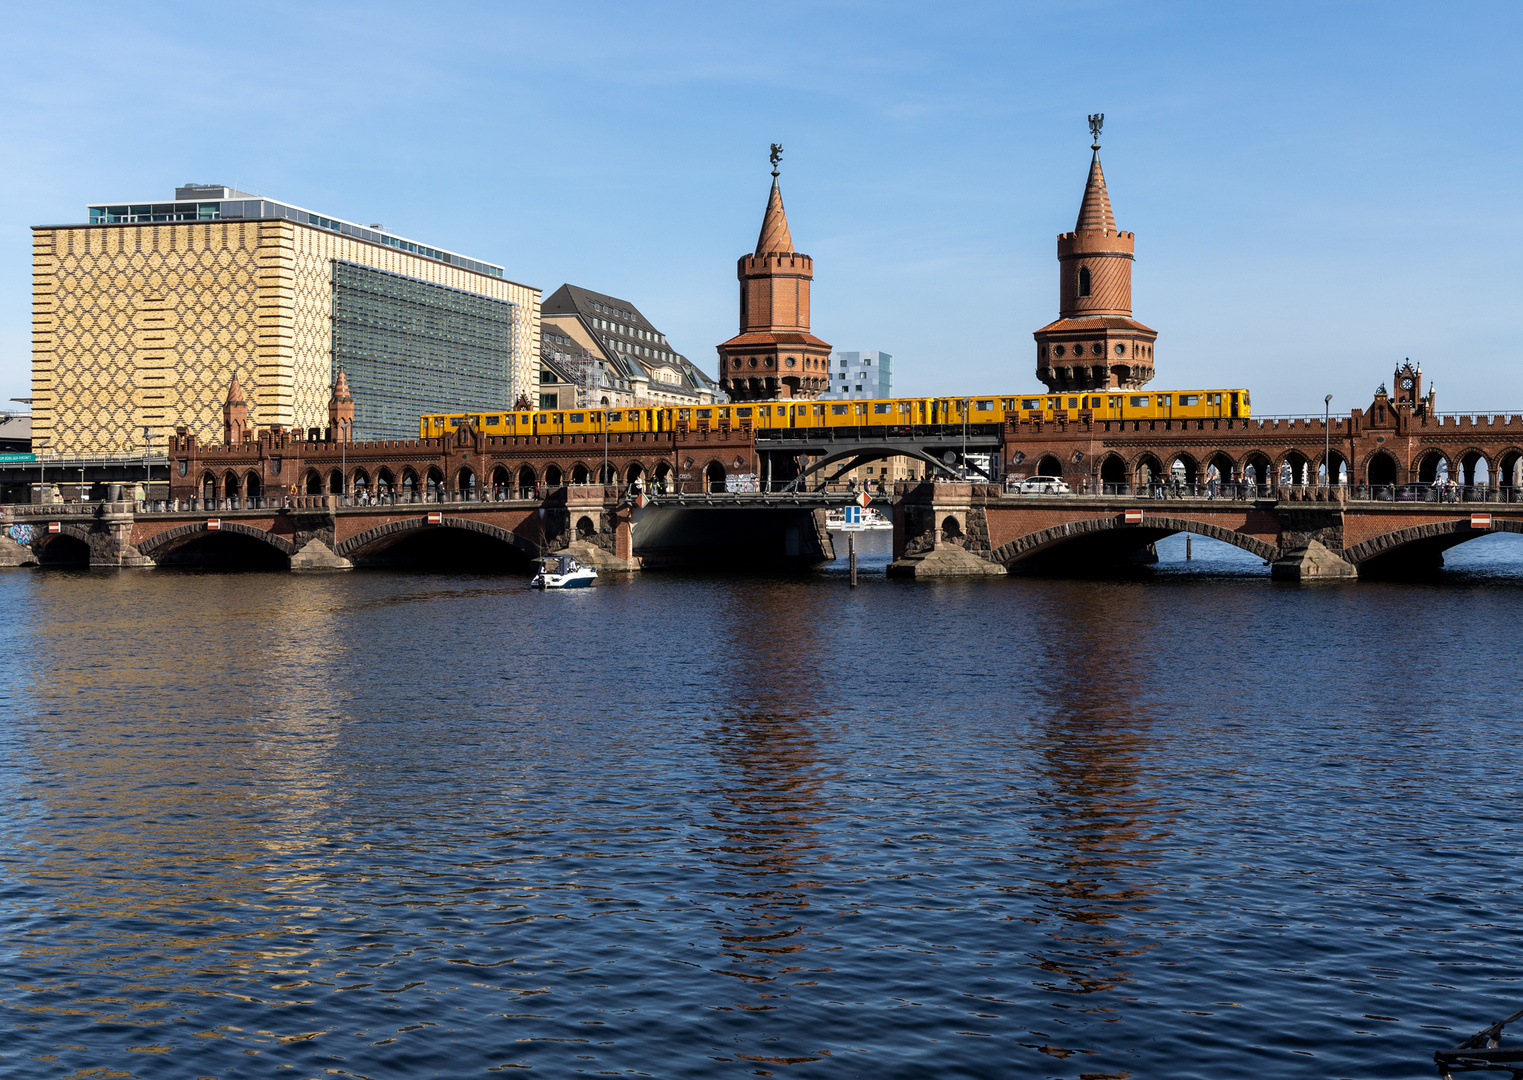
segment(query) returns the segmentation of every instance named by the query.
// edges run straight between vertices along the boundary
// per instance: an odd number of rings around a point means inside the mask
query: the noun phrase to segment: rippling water
[[[849,591],[840,566],[806,579],[655,575],[547,597],[513,579],[361,573],[331,577],[9,571],[0,576],[5,633],[0,820],[0,1074],[33,1077],[460,1077],[507,1070],[670,1077],[1432,1077],[1431,1053],[1523,1004],[1519,832],[1517,621],[1523,610],[1523,543],[1499,536],[1452,551],[1446,580],[1431,585],[1274,586],[1243,552],[1199,541],[1188,565],[1175,538],[1151,580],[899,583],[871,573]],[[881,536],[867,536],[864,566],[882,568]]]

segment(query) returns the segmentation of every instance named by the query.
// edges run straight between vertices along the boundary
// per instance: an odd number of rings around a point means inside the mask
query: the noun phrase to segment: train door
[[[1240,416],[1239,395],[1235,392],[1230,393],[1230,414],[1232,418],[1236,418]]]

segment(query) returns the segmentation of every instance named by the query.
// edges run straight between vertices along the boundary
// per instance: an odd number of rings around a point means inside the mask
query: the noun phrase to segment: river
[[[526,1070],[547,1076],[1231,1078],[1434,1077],[1431,1054],[1523,1005],[1518,776],[1506,762],[1518,734],[1517,625],[1523,610],[1523,539],[1495,536],[1452,551],[1444,578],[1424,585],[1280,586],[1245,552],[1197,539],[1187,564],[1181,537],[1164,542],[1153,574],[1123,581],[1003,579],[915,584],[883,578],[885,534],[864,535],[862,585],[848,589],[843,562],[807,577],[648,574],[568,594],[535,594],[514,577],[391,574],[0,571],[8,660],[0,677],[0,919],[0,1074],[41,1078],[462,1077]]]

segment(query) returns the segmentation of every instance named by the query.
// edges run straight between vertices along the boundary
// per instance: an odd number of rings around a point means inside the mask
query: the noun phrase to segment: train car
[[[467,423],[491,436],[553,435],[675,431],[817,429],[852,427],[907,428],[928,425],[996,424],[1013,421],[1131,420],[1248,418],[1251,414],[1249,392],[1241,388],[1174,391],[1045,392],[1031,395],[795,401],[679,406],[423,414],[420,418],[420,438],[444,437]]]

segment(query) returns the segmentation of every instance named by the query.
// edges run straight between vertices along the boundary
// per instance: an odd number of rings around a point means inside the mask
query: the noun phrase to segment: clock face
[[[1405,378],[1402,382],[1403,389],[1412,389],[1414,384],[1412,378]]]

